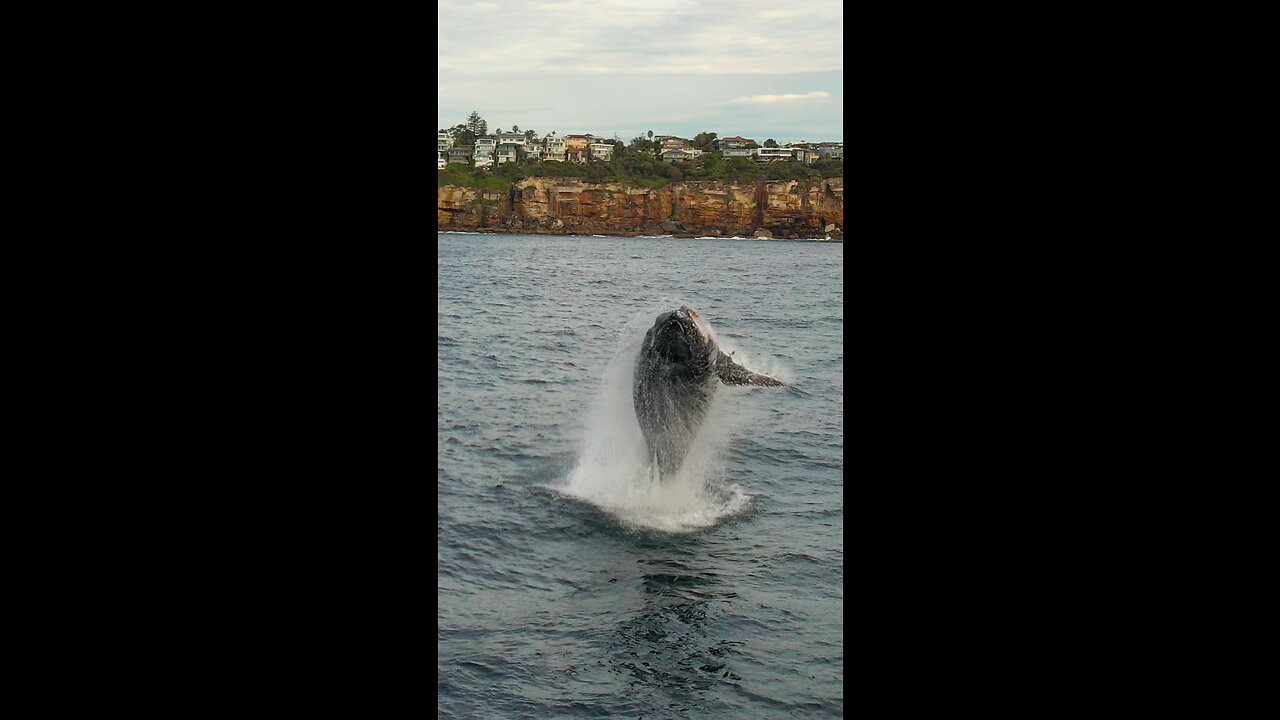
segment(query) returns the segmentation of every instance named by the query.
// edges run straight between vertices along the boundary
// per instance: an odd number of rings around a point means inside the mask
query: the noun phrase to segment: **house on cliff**
[[[477,167],[487,167],[492,165],[492,156],[496,149],[496,139],[492,136],[480,136],[475,139],[473,155]]]
[[[793,159],[793,152],[791,148],[777,147],[761,147],[752,150],[755,161],[768,162]]]
[[[504,132],[494,136],[498,144],[501,145],[505,144],[523,147],[527,145],[527,140],[523,133],[512,133]]]
[[[614,148],[613,144],[600,142],[593,142],[588,147],[588,155],[590,160],[606,161],[610,159]]]
[[[448,154],[448,163],[456,163],[467,164],[471,159],[473,148],[472,146],[460,146],[449,149]]]
[[[553,136],[548,136],[543,138],[543,161],[565,161],[566,143],[565,138]]]
[[[754,140],[738,136],[731,137],[719,138],[713,142],[714,147],[723,153],[727,150],[734,149],[744,149],[748,143],[754,143]],[[734,155],[737,156],[747,156],[745,155]],[[726,157],[730,156],[726,153]]]
[[[592,134],[578,135],[571,134],[564,137],[566,150],[579,148],[584,150],[590,145],[593,140]]]
[[[566,151],[566,156],[568,161],[582,164],[587,162],[589,157],[587,147],[569,147]]]
[[[494,155],[494,159],[497,165],[500,165],[509,162],[514,163],[517,159],[517,145],[508,143],[497,145]]]
[[[792,151],[792,159],[809,164],[813,164],[817,160],[818,156],[817,152],[804,146],[792,146],[786,148]]]

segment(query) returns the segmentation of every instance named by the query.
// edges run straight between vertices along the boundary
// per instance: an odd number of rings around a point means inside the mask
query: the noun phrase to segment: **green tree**
[[[764,147],[771,148],[776,148],[779,146],[774,139],[770,138],[764,142]]]
[[[479,124],[479,128],[476,132],[477,137],[478,136],[488,135],[487,126],[487,121],[481,120]]]
[[[654,131],[648,129],[647,134],[648,138],[651,142],[654,135]]]
[[[747,149],[756,149],[760,147],[758,144],[753,141],[749,141],[743,146]]]
[[[537,137],[536,131],[530,130],[525,130],[524,133],[526,140],[530,142],[535,142]]]
[[[474,146],[476,136],[471,130],[465,128],[454,134],[454,142],[455,146]]]
[[[467,127],[473,134],[478,135],[484,134],[484,124],[485,122],[478,112],[473,110],[465,123]]]
[[[518,125],[513,125],[512,128],[511,132],[514,133],[519,133],[520,131]]]
[[[717,133],[713,132],[704,132],[696,135],[693,142],[695,148],[706,151],[711,149],[715,140],[717,139]]]

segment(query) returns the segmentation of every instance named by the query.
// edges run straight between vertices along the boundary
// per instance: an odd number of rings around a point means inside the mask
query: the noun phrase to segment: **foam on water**
[[[722,394],[718,392],[677,476],[659,480],[635,415],[632,392],[634,366],[644,336],[658,314],[685,304],[680,301],[665,302],[655,310],[635,316],[626,324],[603,376],[600,391],[588,414],[578,458],[568,475],[550,488],[601,508],[627,526],[671,532],[686,532],[713,525],[748,508],[752,497],[726,477],[723,453],[740,420],[723,411]],[[710,331],[704,320],[699,324]]]

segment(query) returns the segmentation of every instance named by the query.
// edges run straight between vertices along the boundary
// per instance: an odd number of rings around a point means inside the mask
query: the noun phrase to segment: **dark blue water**
[[[438,236],[438,712],[444,718],[620,717],[757,718],[836,717],[843,716],[843,243],[527,236],[444,233]],[[789,388],[721,387],[680,477],[655,484],[648,475],[643,444],[631,405],[631,367],[638,342],[657,314],[684,304],[698,311],[738,362],[791,383]]]

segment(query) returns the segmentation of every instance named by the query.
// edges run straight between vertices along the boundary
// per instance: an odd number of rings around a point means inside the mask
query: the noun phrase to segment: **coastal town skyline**
[[[626,142],[650,132],[691,138],[703,132],[776,140],[779,144],[843,140],[843,4],[825,1],[790,7],[752,0],[697,2],[689,0],[655,0],[638,5],[611,0],[544,2],[472,2],[444,0],[438,3],[438,128],[449,128],[465,122],[472,110],[479,110],[493,130],[514,125],[545,135],[593,134]]]

